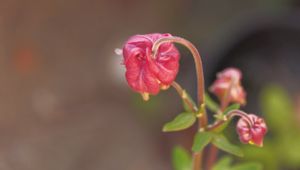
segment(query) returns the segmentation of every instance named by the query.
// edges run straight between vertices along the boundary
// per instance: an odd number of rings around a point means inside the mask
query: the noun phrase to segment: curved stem
[[[158,51],[159,46],[164,43],[177,43],[182,45],[188,48],[192,54],[193,58],[194,58],[196,70],[197,78],[197,85],[198,90],[197,94],[198,98],[199,106],[203,103],[204,103],[204,94],[205,96],[204,89],[204,80],[202,62],[201,57],[198,51],[194,45],[189,41],[185,39],[178,37],[172,36],[174,37],[168,37],[162,38],[158,40],[154,43],[152,48],[153,56],[156,56]]]
[[[194,59],[196,71],[197,79],[197,92],[198,104],[199,108],[204,102],[205,91],[204,90],[204,80],[202,62],[201,57],[198,51],[194,45],[189,41],[185,39],[178,37],[172,36],[174,37],[168,37],[162,38],[154,42],[152,49],[153,55],[155,57],[161,44],[166,43],[177,43],[182,45],[188,48],[190,52],[191,52]],[[200,170],[202,165],[202,152],[195,152],[193,156],[193,170]],[[204,112],[198,117],[199,127],[199,131],[205,130],[207,128],[207,124],[208,120],[207,119],[207,115],[205,109],[200,109]]]
[[[235,116],[238,116],[244,119],[248,122],[249,126],[251,126],[255,123],[249,118],[248,114],[240,110],[234,110],[230,111],[227,115],[228,119],[230,119]]]
[[[245,119],[251,127],[253,125],[253,121],[249,118],[248,114],[240,110],[233,110],[229,112],[225,118],[225,120],[219,121],[214,124],[207,127],[208,132],[209,131],[213,130],[218,127],[222,125],[224,123],[230,119],[231,119],[235,116],[238,116]]]

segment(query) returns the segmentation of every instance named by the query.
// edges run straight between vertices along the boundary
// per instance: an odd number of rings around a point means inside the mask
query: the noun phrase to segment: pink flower
[[[239,136],[240,141],[244,143],[247,143],[256,145],[262,147],[263,145],[263,141],[264,137],[267,132],[267,127],[265,121],[261,118],[253,114],[248,114],[247,118],[244,117],[240,118],[240,119],[237,124],[237,132]]]
[[[239,69],[233,68],[228,68],[217,74],[217,79],[210,88],[210,91],[216,95],[219,99],[220,101],[224,100],[228,100],[227,103],[234,102],[244,104],[246,103],[246,93],[241,85],[241,81],[242,75]]]
[[[141,93],[144,99],[147,100],[149,99],[149,94],[156,95],[162,89],[166,89],[175,79],[178,72],[179,66],[179,61],[180,55],[178,51],[175,46],[171,43],[164,43],[159,47],[157,55],[153,57],[152,51],[152,47],[154,42],[159,39],[165,37],[171,37],[171,34],[166,34],[152,33],[154,34],[136,35],[129,38],[125,44],[123,48],[124,64],[126,68],[126,79],[130,87],[135,91]]]

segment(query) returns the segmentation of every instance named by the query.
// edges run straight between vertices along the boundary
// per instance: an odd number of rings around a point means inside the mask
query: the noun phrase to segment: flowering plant
[[[215,165],[217,154],[219,149],[237,156],[243,156],[241,149],[237,146],[233,145],[222,133],[234,116],[240,117],[236,126],[236,130],[242,143],[250,144],[262,147],[264,137],[267,131],[267,127],[264,119],[259,117],[254,114],[249,114],[239,109],[241,105],[246,105],[246,92],[241,84],[242,74],[240,70],[236,68],[228,68],[217,74],[217,79],[208,90],[217,97],[220,104],[211,99],[204,89],[204,81],[201,57],[198,51],[194,45],[186,39],[167,34],[153,33],[155,34],[138,35],[134,35],[127,40],[123,48],[122,53],[126,70],[125,76],[129,86],[135,91],[141,94],[143,99],[146,101],[150,99],[150,95],[154,95],[158,94],[160,90],[166,90],[171,86],[175,88],[183,102],[185,111],[176,116],[173,120],[165,124],[163,128],[163,132],[171,132],[183,130],[188,128],[195,124],[198,119],[198,130],[195,135],[192,150],[193,159],[190,160],[186,152],[179,148],[174,153],[174,168],[177,170],[198,170],[202,169],[211,170],[225,169],[230,170],[236,168],[223,165],[219,163]],[[189,49],[194,59],[196,68],[198,89],[197,92],[197,102],[194,102],[188,93],[175,81],[179,68],[180,53],[173,43],[181,44]],[[206,110],[209,109],[214,113],[214,121],[209,122]],[[208,150],[207,155],[203,156],[203,151],[207,146],[211,146]],[[204,157],[206,160],[204,165],[203,161]]]

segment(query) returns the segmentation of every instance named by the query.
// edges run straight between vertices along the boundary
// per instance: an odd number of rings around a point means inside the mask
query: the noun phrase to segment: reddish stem
[[[208,153],[209,153],[207,160],[206,169],[207,170],[211,170],[213,166],[215,161],[216,161],[218,153],[218,148],[216,146],[212,145],[210,145]]]
[[[207,164],[206,168],[207,170],[211,170],[217,158],[218,154],[218,148],[216,146],[212,145],[211,145],[210,146],[208,154],[209,153],[207,160]],[[226,92],[221,102],[221,114],[223,114],[223,113],[228,106],[230,102],[230,94],[233,87],[233,84],[235,80],[233,79],[232,79],[228,90]]]
[[[160,45],[164,43],[178,43],[188,48],[190,52],[191,52],[194,59],[196,71],[197,79],[197,90],[198,106],[201,106],[204,102],[204,97],[205,93],[204,88],[204,80],[202,62],[201,57],[198,51],[194,45],[189,41],[185,39],[178,37],[173,37],[165,37],[158,40],[154,43],[152,48],[153,54],[155,57],[157,53]],[[193,170],[201,170],[202,164],[202,152],[195,152],[193,155]],[[204,108],[203,113],[198,113],[201,114],[198,118],[199,126],[198,130],[201,131],[206,129],[207,127],[208,120],[207,119],[207,115],[205,110]]]
[[[212,145],[210,145],[208,157],[207,159],[206,170],[211,170],[217,158],[218,154],[218,148],[216,146]],[[228,90],[225,95],[224,98],[221,103],[221,113],[223,114],[224,111],[228,105],[229,94],[228,94],[230,90]]]
[[[253,121],[249,118],[248,114],[240,110],[233,110],[231,111],[226,115],[225,120],[222,120],[217,122],[212,125],[208,126],[207,129],[209,131],[211,131],[217,128],[230,119],[231,119],[235,116],[238,116],[245,119],[248,123],[250,127],[251,126],[253,125]]]
[[[192,54],[193,58],[194,58],[196,71],[197,77],[197,85],[198,90],[197,94],[199,107],[203,102],[204,104],[204,80],[202,62],[201,57],[198,51],[194,45],[189,41],[183,38],[172,36],[174,37],[166,37],[159,39],[158,40],[154,42],[152,49],[153,53],[153,56],[156,56],[158,51],[159,46],[164,43],[178,43],[188,48]]]

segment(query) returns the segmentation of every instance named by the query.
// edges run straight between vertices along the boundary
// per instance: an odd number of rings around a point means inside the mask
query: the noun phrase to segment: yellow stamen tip
[[[254,143],[251,139],[248,143],[251,145],[255,145],[259,147],[263,147],[263,143],[259,144]]]
[[[254,142],[250,140],[248,143],[251,145],[252,145],[256,144]]]
[[[161,85],[161,89],[163,90],[167,90],[170,86],[171,85]]]
[[[141,93],[141,95],[144,101],[148,101],[150,97],[149,94],[150,93]]]

